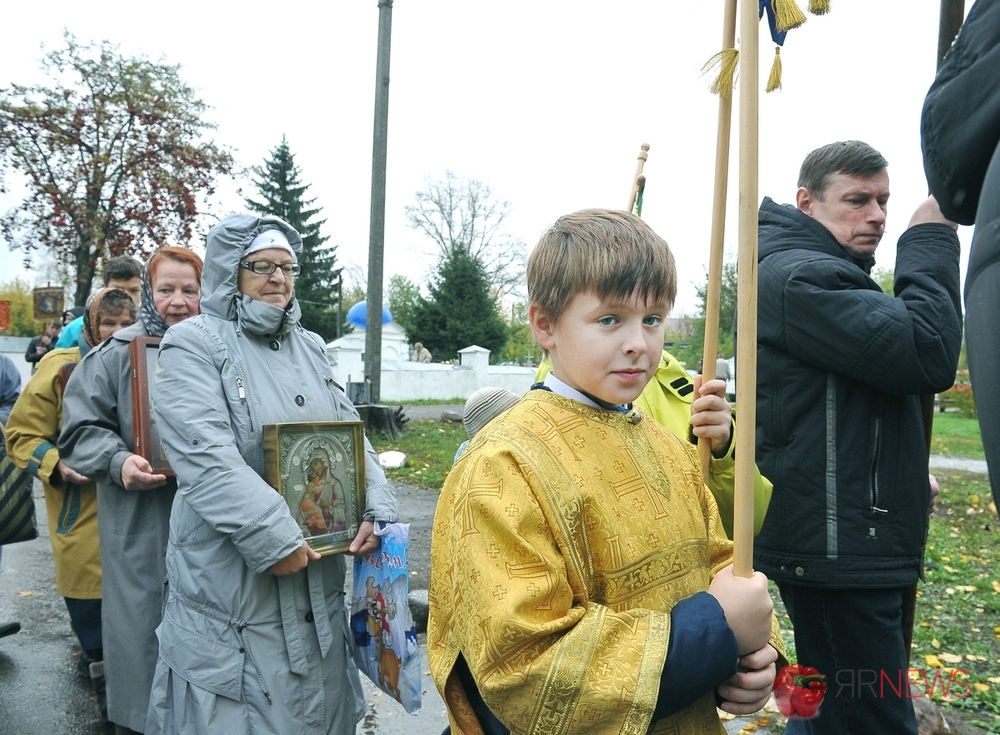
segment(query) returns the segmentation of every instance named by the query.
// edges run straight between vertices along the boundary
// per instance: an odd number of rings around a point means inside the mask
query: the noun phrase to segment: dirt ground
[[[409,546],[410,590],[426,590],[428,586],[431,531],[438,496],[437,492],[420,489],[398,483],[392,483],[396,490],[401,522],[410,524]]]

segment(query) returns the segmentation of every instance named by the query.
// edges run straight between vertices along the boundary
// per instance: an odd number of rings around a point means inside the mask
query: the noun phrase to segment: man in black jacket
[[[922,423],[919,394],[945,391],[954,381],[962,335],[957,226],[944,218],[933,197],[920,204],[897,244],[894,295],[883,293],[869,275],[885,226],[889,184],[885,158],[864,142],[850,141],[830,144],[808,154],[801,167],[795,206],[780,206],[765,197],[759,212],[759,266],[757,458],[761,473],[774,483],[772,502],[755,545],[755,567],[776,581],[793,623],[798,661],[828,675],[827,697],[816,720],[789,722],[787,733],[917,733],[912,703],[907,697],[908,652],[904,642],[903,607],[921,573],[930,499],[927,439]]]
[[[48,352],[53,349],[61,331],[62,327],[61,321],[56,320],[48,323],[45,330],[42,334],[31,339],[27,348],[25,355],[25,360],[32,364],[32,375],[37,368],[37,364]]]

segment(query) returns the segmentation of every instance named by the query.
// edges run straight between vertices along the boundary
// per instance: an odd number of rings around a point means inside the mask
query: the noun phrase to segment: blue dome
[[[357,327],[362,329],[366,328],[367,310],[367,305],[366,301],[361,301],[352,306],[347,313],[346,317],[347,321]],[[386,324],[394,320],[391,313],[387,307],[383,305],[382,310],[382,324]]]

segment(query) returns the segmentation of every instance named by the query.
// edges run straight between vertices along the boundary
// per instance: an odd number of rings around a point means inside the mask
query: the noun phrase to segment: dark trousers
[[[779,582],[779,591],[793,624],[797,663],[816,669],[827,677],[827,690],[817,718],[805,720],[790,720],[785,731],[789,735],[869,735],[873,733],[892,733],[896,735],[917,735],[917,725],[908,686],[907,672],[909,656],[904,644],[903,621],[904,599],[910,588],[866,589],[826,589]]]
[[[71,627],[79,640],[82,650],[88,659],[103,660],[102,628],[101,617],[102,599],[86,599],[64,598],[65,603],[70,617]]]

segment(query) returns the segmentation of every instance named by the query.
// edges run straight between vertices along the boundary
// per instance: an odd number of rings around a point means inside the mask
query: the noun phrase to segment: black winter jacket
[[[918,394],[940,392],[953,385],[961,342],[961,306],[959,284],[959,243],[956,232],[945,224],[922,224],[906,230],[898,241],[894,297],[883,293],[868,274],[875,260],[860,261],[852,257],[823,225],[789,205],[780,206],[765,197],[759,213],[757,460],[761,473],[775,484],[772,500],[760,534],[755,538],[755,567],[776,580],[826,587],[887,587],[914,584],[921,572],[929,503],[928,454]]]

